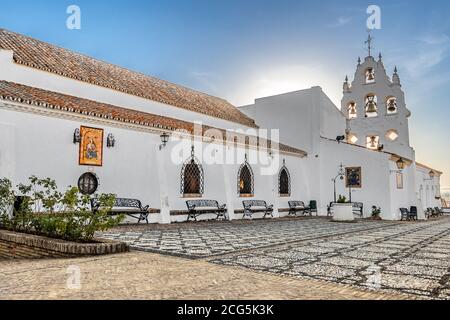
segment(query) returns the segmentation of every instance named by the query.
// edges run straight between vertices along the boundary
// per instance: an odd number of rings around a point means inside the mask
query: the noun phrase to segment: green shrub
[[[341,195],[339,195],[339,199],[338,197],[337,203],[347,203],[347,200],[345,196]]]
[[[0,215],[7,215],[9,212],[11,208],[14,203],[15,195],[13,191],[12,184],[10,180],[6,179],[0,179]]]
[[[32,175],[28,185],[20,184],[18,188],[22,195],[22,203],[12,218],[5,214],[1,214],[0,227],[19,232],[31,233],[44,236],[78,242],[89,242],[93,240],[95,232],[106,230],[121,223],[124,219],[125,215],[113,216],[108,214],[115,202],[115,194],[101,194],[96,197],[101,208],[94,214],[90,209],[90,196],[82,195],[76,187],[69,187],[65,193],[60,193],[54,180],[48,178],[43,180]],[[13,203],[15,198],[10,180],[0,180],[0,212],[7,212]]]

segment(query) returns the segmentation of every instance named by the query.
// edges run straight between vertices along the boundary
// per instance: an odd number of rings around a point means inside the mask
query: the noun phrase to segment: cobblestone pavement
[[[249,269],[299,278],[320,280],[349,285],[365,289],[380,289],[380,292],[393,292],[409,294],[424,298],[443,299],[450,299],[450,219],[445,218],[438,221],[398,224],[385,228],[312,241],[256,250],[248,253],[238,253],[210,260],[217,264],[243,267]]]
[[[333,223],[325,219],[292,219],[223,223],[206,223],[163,226],[126,226],[117,228],[105,234],[113,238],[125,239],[136,246],[149,243],[151,237],[156,237],[159,246],[147,248],[143,246],[139,250],[155,250],[165,255],[138,251],[123,254],[75,259],[19,260],[0,260],[0,299],[245,299],[333,299],[450,299],[450,218],[443,218],[435,221],[421,222],[378,222],[366,221],[353,224]],[[68,289],[67,283],[71,281],[73,267],[80,269],[81,288]],[[191,245],[196,235],[201,239],[192,250]],[[178,255],[202,259],[187,259],[171,255]]]
[[[269,300],[318,299],[322,300],[373,299],[379,300],[394,299],[412,299],[406,295],[366,291],[331,283],[300,279],[256,272],[239,268],[216,265],[200,260],[194,260],[135,251],[130,253],[90,258],[73,259],[0,261],[0,299],[68,299],[80,299],[84,300],[111,299],[117,300],[134,299],[175,299],[206,300],[211,299],[226,300],[235,299],[258,300]],[[81,277],[80,288],[68,289],[67,282],[74,284],[70,277],[74,268],[79,268]]]
[[[169,228],[158,228],[154,226],[141,226],[134,230],[122,228],[98,235],[103,238],[123,241],[129,244],[133,249],[151,252],[161,253],[192,258],[201,258],[235,252],[242,250],[247,250],[293,242],[304,241],[317,238],[391,226],[396,223],[388,222],[362,221],[355,223],[333,223],[327,219],[296,218],[298,219],[268,220],[263,221],[259,220],[243,222],[239,221],[234,222],[204,223],[198,225],[186,224]]]

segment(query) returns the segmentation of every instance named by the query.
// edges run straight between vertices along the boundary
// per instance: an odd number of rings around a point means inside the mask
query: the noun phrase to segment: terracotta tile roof
[[[0,29],[0,49],[13,50],[14,62],[31,67],[74,79],[155,101],[211,116],[237,123],[250,127],[257,127],[254,121],[225,100],[199,92],[152,77],[101,61],[22,35]]]
[[[181,129],[186,131],[191,134],[194,134],[194,124],[189,122],[167,117],[111,105],[41,89],[5,81],[0,81],[0,99],[6,101],[10,101],[32,105],[45,108],[70,112],[97,118],[110,120],[138,125],[161,130],[173,131]],[[307,156],[304,151],[285,145],[279,143],[279,150],[303,156]],[[249,139],[249,144],[254,146],[259,145],[271,147],[272,142],[263,139],[259,139],[255,142]],[[223,137],[227,137],[225,130],[207,126],[203,126],[202,136],[208,129],[215,129],[220,131]],[[243,135],[239,135],[239,142],[244,143],[246,137]]]

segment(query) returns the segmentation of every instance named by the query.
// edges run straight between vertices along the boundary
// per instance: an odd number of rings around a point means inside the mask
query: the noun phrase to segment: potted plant
[[[381,212],[381,208],[376,206],[372,206],[372,219],[377,220],[381,220],[381,215],[380,217]]]
[[[341,195],[339,195],[337,202],[334,206],[334,214],[333,221],[346,222],[352,222],[354,221],[353,208],[352,203],[348,202],[345,196]]]

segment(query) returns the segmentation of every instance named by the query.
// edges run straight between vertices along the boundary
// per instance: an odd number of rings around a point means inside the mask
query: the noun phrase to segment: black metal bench
[[[225,215],[226,211],[226,204],[222,205],[219,205],[218,201],[214,200],[188,200],[186,202],[188,210],[188,223],[192,219],[197,222],[197,217],[204,214],[217,214],[216,221],[220,218],[226,219]]]
[[[437,207],[434,208],[435,212],[439,215],[437,216],[444,216],[444,212],[441,208]]]
[[[415,207],[411,207],[410,211],[406,208],[400,208],[401,216],[401,221],[406,220],[416,220],[418,219],[417,208]]]
[[[123,214],[138,220],[138,223],[145,220],[148,225],[149,206],[143,207],[140,200],[135,199],[121,198],[116,198],[114,205],[108,213],[110,215],[118,215]],[[97,213],[100,208],[100,204],[97,198],[91,198],[91,206],[93,213]]]
[[[359,218],[363,218],[363,210],[364,206],[363,203],[359,202],[354,202],[353,204],[352,202],[353,209],[353,213],[359,216],[361,217]]]
[[[289,207],[289,215],[297,215],[298,212],[302,213],[302,215],[309,214],[312,216],[312,213],[308,207],[306,207],[303,201],[288,201]]]
[[[426,217],[428,218],[432,217],[431,218],[437,217],[445,215],[444,214],[443,210],[442,210],[437,207],[433,208],[427,208],[425,212]]]
[[[264,212],[264,219],[269,214],[272,218],[273,216],[273,205],[268,206],[266,202],[267,201],[259,200],[245,200],[247,201],[243,201],[243,205],[244,209],[243,220],[248,215],[251,219],[253,216],[253,214],[260,212]]]

